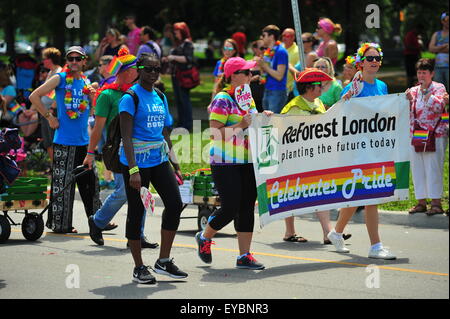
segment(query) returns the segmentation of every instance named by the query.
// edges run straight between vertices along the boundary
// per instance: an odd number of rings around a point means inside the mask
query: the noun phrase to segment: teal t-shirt
[[[66,92],[66,72],[58,73],[60,80],[60,84],[55,88],[57,107],[57,116],[59,123],[59,128],[55,130],[55,133],[53,142],[57,144],[75,146],[81,146],[89,144],[88,125],[90,106],[90,104],[80,116],[72,120],[66,112],[67,110],[64,100]],[[87,96],[82,93],[83,88],[85,84],[89,84],[87,78],[86,80],[80,79],[74,79],[71,90],[72,96],[71,110],[75,111],[77,110],[82,99],[89,100]]]
[[[149,92],[137,83],[131,89],[136,93],[139,98],[139,104],[136,109],[134,101],[132,96],[128,94],[124,94],[119,103],[119,113],[126,112],[134,117],[132,137],[134,146],[136,165],[141,168],[153,167],[169,159],[166,153],[165,155],[164,149],[158,148],[152,148],[152,145],[157,145],[164,144],[164,140],[163,131],[164,127],[169,127],[173,125],[173,119],[169,111],[167,100],[164,94],[162,100],[155,90]],[[123,146],[120,148],[120,162],[128,167],[128,165]]]

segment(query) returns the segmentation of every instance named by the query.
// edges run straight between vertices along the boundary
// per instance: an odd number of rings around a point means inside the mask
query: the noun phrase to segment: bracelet
[[[47,111],[44,116],[44,117],[48,119],[50,116],[51,115],[53,114],[49,111]]]
[[[89,151],[88,149],[87,154],[87,155],[94,156],[95,156],[95,152]]]
[[[132,167],[134,168],[129,169],[129,174],[132,175],[138,172],[139,172],[139,167],[137,166]]]

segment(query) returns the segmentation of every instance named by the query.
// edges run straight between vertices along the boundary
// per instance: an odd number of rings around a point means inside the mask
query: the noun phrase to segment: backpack
[[[117,114],[111,122],[108,128],[107,137],[106,141],[102,148],[103,158],[104,163],[106,168],[111,171],[115,173],[122,173],[120,162],[119,158],[120,158],[119,152],[121,143],[120,120],[120,114]],[[137,94],[133,90],[129,90],[124,93],[131,95],[133,99],[135,107],[135,113],[137,110],[139,102],[139,98]],[[164,96],[162,92],[154,86],[154,89],[164,103]]]

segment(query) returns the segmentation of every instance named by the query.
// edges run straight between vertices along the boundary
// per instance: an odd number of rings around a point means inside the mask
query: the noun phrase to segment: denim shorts
[[[275,113],[280,113],[282,109],[285,105],[287,101],[287,91],[285,90],[271,90],[265,89],[264,94],[262,102],[263,107],[265,110],[269,110]]]

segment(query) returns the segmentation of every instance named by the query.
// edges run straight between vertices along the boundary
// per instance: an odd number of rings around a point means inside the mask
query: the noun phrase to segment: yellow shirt
[[[298,115],[302,115],[321,114],[326,112],[326,108],[320,99],[318,98],[315,99],[313,103],[305,99],[301,95],[292,99],[289,103],[285,105],[280,114]]]
[[[288,53],[289,64],[293,65],[294,67],[298,62],[299,64],[299,53],[297,44],[294,42],[291,46],[290,48],[286,49]],[[293,90],[294,78],[289,70],[288,69],[287,81],[286,85],[289,93]]]

